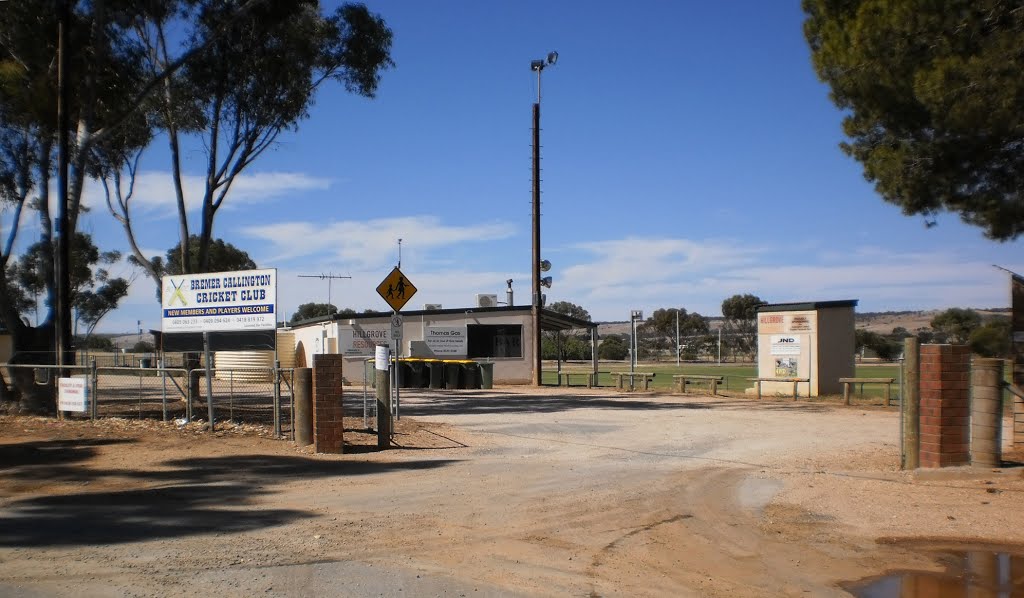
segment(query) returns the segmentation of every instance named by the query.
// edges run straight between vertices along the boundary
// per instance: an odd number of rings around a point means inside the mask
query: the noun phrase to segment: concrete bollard
[[[293,425],[295,430],[295,441],[298,446],[307,446],[313,443],[313,422],[312,405],[313,383],[312,368],[294,368],[293,389],[295,408]]]
[[[971,370],[971,464],[980,467],[1001,467],[1003,359],[974,358]]]

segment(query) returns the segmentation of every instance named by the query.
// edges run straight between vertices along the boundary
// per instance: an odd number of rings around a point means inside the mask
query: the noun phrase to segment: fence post
[[[192,380],[194,375],[196,381],[195,388],[198,389],[198,372],[195,370],[186,370],[187,374],[186,378],[188,387],[186,393],[187,397],[186,410],[186,417],[187,421],[191,422],[193,418],[193,404],[194,398],[193,384]]]
[[[307,446],[313,443],[313,418],[312,411],[313,377],[311,368],[294,368],[292,382],[292,395],[294,403],[294,408],[292,416],[292,425],[295,443],[301,446]]]
[[[163,359],[158,360],[158,368],[160,369],[162,384],[162,421],[167,422],[167,407],[166,384],[166,373]]]
[[[273,419],[274,433],[275,437],[281,437],[281,415],[280,411],[281,407],[280,394],[280,361],[275,360],[273,374]]]
[[[919,445],[920,427],[920,391],[919,346],[918,338],[906,338],[904,342],[904,392],[905,398],[901,401],[903,438],[902,447],[902,469],[916,469],[920,467],[920,449]]]
[[[90,369],[91,397],[92,398],[90,407],[91,411],[91,418],[94,422],[97,418],[98,410],[98,381],[97,364],[95,359],[91,360]]]
[[[1003,364],[1002,359],[974,358],[971,370],[971,388],[970,415],[971,427],[970,448],[972,465],[984,467],[997,467],[1001,465]]]

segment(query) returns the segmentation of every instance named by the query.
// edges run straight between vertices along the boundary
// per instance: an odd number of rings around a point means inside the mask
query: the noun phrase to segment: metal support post
[[[215,431],[214,409],[213,405],[212,382],[212,359],[209,344],[209,333],[204,331],[203,334],[206,383],[207,399],[208,407],[209,429],[211,432]]]
[[[160,369],[162,385],[162,395],[161,399],[162,409],[162,421],[166,422],[168,418],[167,411],[167,402],[166,373],[163,358],[158,361],[158,368]]]
[[[275,437],[281,437],[281,414],[280,361],[275,360],[274,364],[273,381],[273,407],[274,411],[273,418],[274,433]]]
[[[92,359],[90,365],[90,383],[91,387],[90,392],[90,404],[91,418],[94,422],[97,418],[98,412],[98,380],[97,363],[95,359]]]

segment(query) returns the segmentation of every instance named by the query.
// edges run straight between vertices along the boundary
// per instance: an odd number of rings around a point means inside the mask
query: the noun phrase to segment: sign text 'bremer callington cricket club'
[[[231,272],[195,274],[164,277],[162,281],[162,329],[164,333],[185,332],[262,330],[276,328],[276,269]]]

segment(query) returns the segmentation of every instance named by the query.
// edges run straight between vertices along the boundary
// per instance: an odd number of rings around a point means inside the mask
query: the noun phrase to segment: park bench
[[[558,371],[558,386],[563,386],[563,380],[566,387],[571,386],[572,377],[582,377],[587,388],[592,388],[597,386],[597,381],[598,373],[579,371]]]
[[[758,400],[762,400],[761,386],[762,382],[791,382],[793,385],[793,400],[797,400],[798,396],[798,384],[802,382],[810,384],[809,378],[796,378],[774,377],[766,377],[762,378],[747,378],[748,381],[756,381],[756,391]],[[810,394],[810,389],[808,389],[808,394]]]
[[[621,389],[625,388],[624,383],[625,379],[629,378],[629,389],[631,390],[635,389],[635,383],[637,378],[643,378],[643,390],[649,390],[651,381],[653,380],[656,374],[648,372],[609,372],[616,380],[617,384],[617,388]]]
[[[849,378],[839,378],[839,382],[843,384],[843,399],[845,405],[850,405],[850,391],[851,385],[860,384],[860,397],[863,398],[864,384],[868,383],[881,384],[885,384],[885,393],[884,406],[889,408],[891,396],[891,387],[895,380],[894,378],[862,378],[853,377]]]
[[[707,382],[709,386],[712,395],[717,395],[717,386],[724,381],[723,376],[682,374],[680,375],[673,375],[674,387],[680,392],[685,392],[687,383],[698,382]]]

